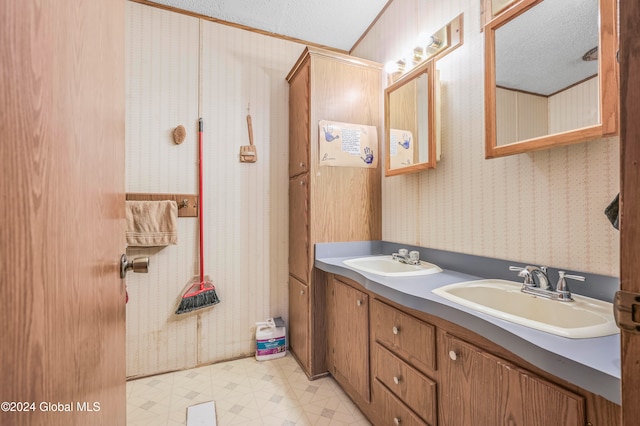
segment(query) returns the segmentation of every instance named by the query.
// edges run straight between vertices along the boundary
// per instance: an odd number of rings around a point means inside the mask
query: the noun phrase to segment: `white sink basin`
[[[374,256],[370,257],[349,259],[343,261],[344,264],[358,270],[383,276],[396,277],[416,276],[433,274],[443,271],[436,265],[428,262],[420,261],[420,265],[411,265],[403,263],[393,259],[389,254],[382,256]]]
[[[515,323],[557,335],[570,338],[586,338],[597,337],[615,334],[619,332],[613,316],[613,307],[611,303],[573,294],[574,302],[562,302],[520,292],[522,284],[517,282],[502,280],[489,279],[472,281],[449,285],[433,290],[433,293],[474,310]]]

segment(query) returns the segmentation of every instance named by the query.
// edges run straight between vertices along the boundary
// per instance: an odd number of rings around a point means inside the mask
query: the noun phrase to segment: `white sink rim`
[[[434,289],[433,293],[453,302],[457,303],[473,310],[514,323],[559,336],[575,339],[601,337],[620,333],[613,315],[613,307],[611,303],[579,295],[573,294],[574,302],[562,302],[520,292],[522,284],[514,281],[491,279],[485,279],[452,284]],[[547,304],[555,309],[569,309],[575,311],[587,311],[589,315],[599,317],[602,323],[579,327],[562,327],[502,311],[453,294],[449,291],[474,287],[483,287],[487,289],[498,289],[515,294],[518,299],[528,297],[532,299],[538,299],[533,303],[540,304]]]
[[[434,264],[421,260],[419,265],[413,265],[405,264],[393,259],[391,255],[379,255],[375,256],[361,257],[343,260],[343,264],[360,271],[366,272],[382,276],[391,277],[411,277],[427,275],[442,272],[441,268]],[[377,268],[373,265],[381,263],[397,270],[393,271],[386,271],[381,268]],[[401,271],[397,269],[402,269]]]

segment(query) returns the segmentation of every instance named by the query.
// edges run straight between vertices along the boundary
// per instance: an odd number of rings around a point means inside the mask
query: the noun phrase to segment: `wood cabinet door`
[[[289,176],[293,177],[309,171],[310,151],[310,97],[309,68],[310,64],[308,60],[301,68],[290,82],[289,97]]]
[[[368,295],[334,278],[328,299],[330,300],[332,317],[329,322],[331,329],[328,333],[330,337],[330,349],[332,353],[328,358],[332,361],[331,372],[339,382],[346,380],[355,390],[358,394],[368,402],[370,401],[370,374],[369,351],[369,330]]]
[[[309,310],[309,304],[310,302],[308,286],[291,276],[289,276],[289,347],[306,370],[309,371],[310,364],[309,347],[309,342],[310,336],[309,329],[310,325]]]
[[[531,374],[450,335],[445,335],[441,354],[443,359],[441,363],[441,424],[453,426],[491,426],[500,425],[545,426],[550,425],[577,426],[585,424],[585,403],[583,398]]]
[[[304,283],[309,284],[310,275],[310,261],[309,256],[310,252],[309,233],[309,175],[307,174],[290,179],[289,184],[289,273]]]

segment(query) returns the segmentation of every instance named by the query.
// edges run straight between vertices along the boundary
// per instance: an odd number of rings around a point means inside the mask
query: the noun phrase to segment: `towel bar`
[[[189,194],[171,194],[149,193],[126,193],[126,200],[143,201],[150,201],[171,200],[176,201],[178,208],[178,217],[198,217],[197,195]]]

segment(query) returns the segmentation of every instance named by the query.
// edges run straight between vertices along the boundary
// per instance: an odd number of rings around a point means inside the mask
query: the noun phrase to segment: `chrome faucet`
[[[398,250],[398,253],[392,253],[392,259],[398,261],[402,263],[413,265],[420,265],[419,255],[418,251],[409,251],[403,248]]]
[[[508,268],[512,271],[519,271],[518,276],[524,278],[523,285],[529,288],[539,288],[547,290],[553,291],[553,288],[550,284],[549,279],[547,273],[547,268],[543,266],[539,267],[529,265],[524,267],[516,267],[512,266]]]
[[[566,281],[567,278],[581,281],[585,281],[585,278],[581,276],[566,274],[565,271],[558,271],[559,279],[555,288],[550,284],[546,267],[538,267],[528,265],[524,267],[509,266],[509,270],[514,271],[519,271],[518,276],[523,277],[524,281],[521,290],[522,292],[551,299],[561,301],[570,302],[574,300],[571,295],[568,285]]]

